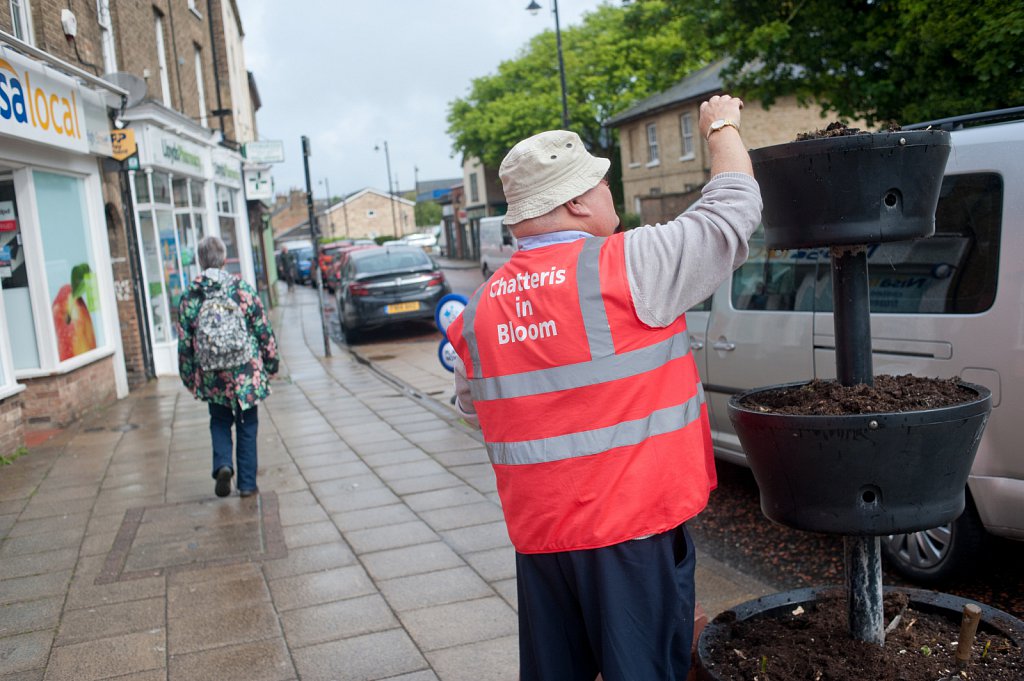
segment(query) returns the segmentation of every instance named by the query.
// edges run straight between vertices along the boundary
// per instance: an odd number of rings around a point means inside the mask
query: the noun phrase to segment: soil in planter
[[[1020,681],[1024,676],[1022,652],[1012,641],[981,623],[973,646],[971,662],[964,672],[959,672],[954,664],[960,623],[939,615],[916,610],[910,605],[906,593],[887,594],[884,601],[885,621],[888,625],[898,614],[900,619],[886,637],[884,647],[852,639],[848,628],[845,594],[836,592],[820,596],[814,603],[797,607],[782,616],[767,615],[729,623],[715,642],[710,657],[715,672],[726,681],[936,681],[950,677],[967,681]],[[727,611],[717,622],[731,614]]]
[[[844,386],[835,381],[814,380],[799,386],[757,392],[741,400],[742,407],[764,412],[795,415],[840,415],[886,413],[927,410],[964,403],[978,398],[977,393],[961,384],[958,379],[921,378],[908,374],[898,376],[884,374],[873,377],[873,385],[862,384]]]
[[[858,128],[849,127],[845,124],[837,121],[829,124],[826,128],[814,131],[798,133],[795,141],[800,141],[865,134],[872,134],[871,132],[862,130]],[[896,132],[902,129],[898,124],[893,123],[886,126],[881,132]]]

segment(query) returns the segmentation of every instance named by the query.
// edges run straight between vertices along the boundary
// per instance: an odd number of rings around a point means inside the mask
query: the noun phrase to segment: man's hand
[[[711,177],[726,172],[738,172],[753,176],[751,163],[739,131],[743,103],[740,99],[726,95],[715,95],[700,105],[699,129],[702,135],[708,142],[711,158]],[[714,132],[709,139],[708,134],[712,123],[717,120],[729,120],[737,127],[725,126]]]
[[[742,100],[728,95],[715,95],[700,105],[699,128],[702,137],[706,139],[712,122],[722,119],[730,120],[739,127],[741,120],[741,110],[744,106]]]

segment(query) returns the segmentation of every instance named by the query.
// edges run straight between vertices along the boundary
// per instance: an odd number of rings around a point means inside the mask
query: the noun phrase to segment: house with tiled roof
[[[710,161],[707,144],[698,131],[699,105],[711,96],[725,93],[721,73],[729,61],[723,59],[692,73],[673,86],[649,97],[605,121],[604,126],[618,131],[621,150],[623,193],[626,211],[638,213],[645,224],[670,221],[698,198],[700,189],[710,178]],[[831,119],[823,119],[818,105],[800,106],[793,95],[777,99],[768,110],[758,101],[745,100],[741,119],[743,138],[749,149],[793,141],[798,133],[823,128]]]

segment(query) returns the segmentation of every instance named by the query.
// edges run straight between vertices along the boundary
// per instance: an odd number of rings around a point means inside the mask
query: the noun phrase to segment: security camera
[[[73,12],[69,9],[61,9],[61,22],[64,34],[67,40],[71,41],[75,39],[77,31],[77,21]]]

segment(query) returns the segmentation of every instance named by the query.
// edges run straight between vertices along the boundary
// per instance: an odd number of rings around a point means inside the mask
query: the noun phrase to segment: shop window
[[[234,275],[241,276],[241,265],[239,255],[238,239],[237,235],[238,221],[235,211],[237,190],[218,185],[216,193],[217,199],[217,209],[220,232],[220,238],[224,241],[227,252],[227,257],[224,269]]]
[[[8,329],[18,329],[19,333],[10,333],[13,370],[36,368],[40,366],[34,318],[32,310],[26,262],[22,239],[21,221],[18,210],[13,179],[0,180],[0,286],[3,290],[6,324]]]
[[[168,342],[171,338],[171,333],[169,327],[169,311],[163,294],[164,290],[163,280],[161,275],[162,269],[153,216],[150,210],[140,211],[139,218],[139,228],[142,245],[143,264],[146,278],[146,288],[150,305],[150,316],[154,342]]]
[[[46,274],[59,360],[68,360],[105,344],[103,319],[97,283],[98,275],[90,237],[83,181],[79,178],[42,171],[33,171],[33,175]]]
[[[187,178],[175,178],[172,183],[178,244],[178,254],[182,268],[183,278],[183,287],[187,288],[191,281],[199,274],[200,270],[196,257],[198,243],[205,235],[203,216],[201,206],[197,208],[192,202],[193,197],[197,195],[202,196],[203,183]]]
[[[184,200],[187,207],[189,193],[187,184],[181,184],[166,173],[154,172],[137,180],[136,195],[145,195],[153,199],[138,205],[140,239],[143,247],[143,263],[149,300],[154,343],[169,342],[177,338],[176,326],[180,297],[187,283],[183,271],[178,231],[176,225],[173,199]],[[141,189],[141,184],[149,184],[148,190]]]

